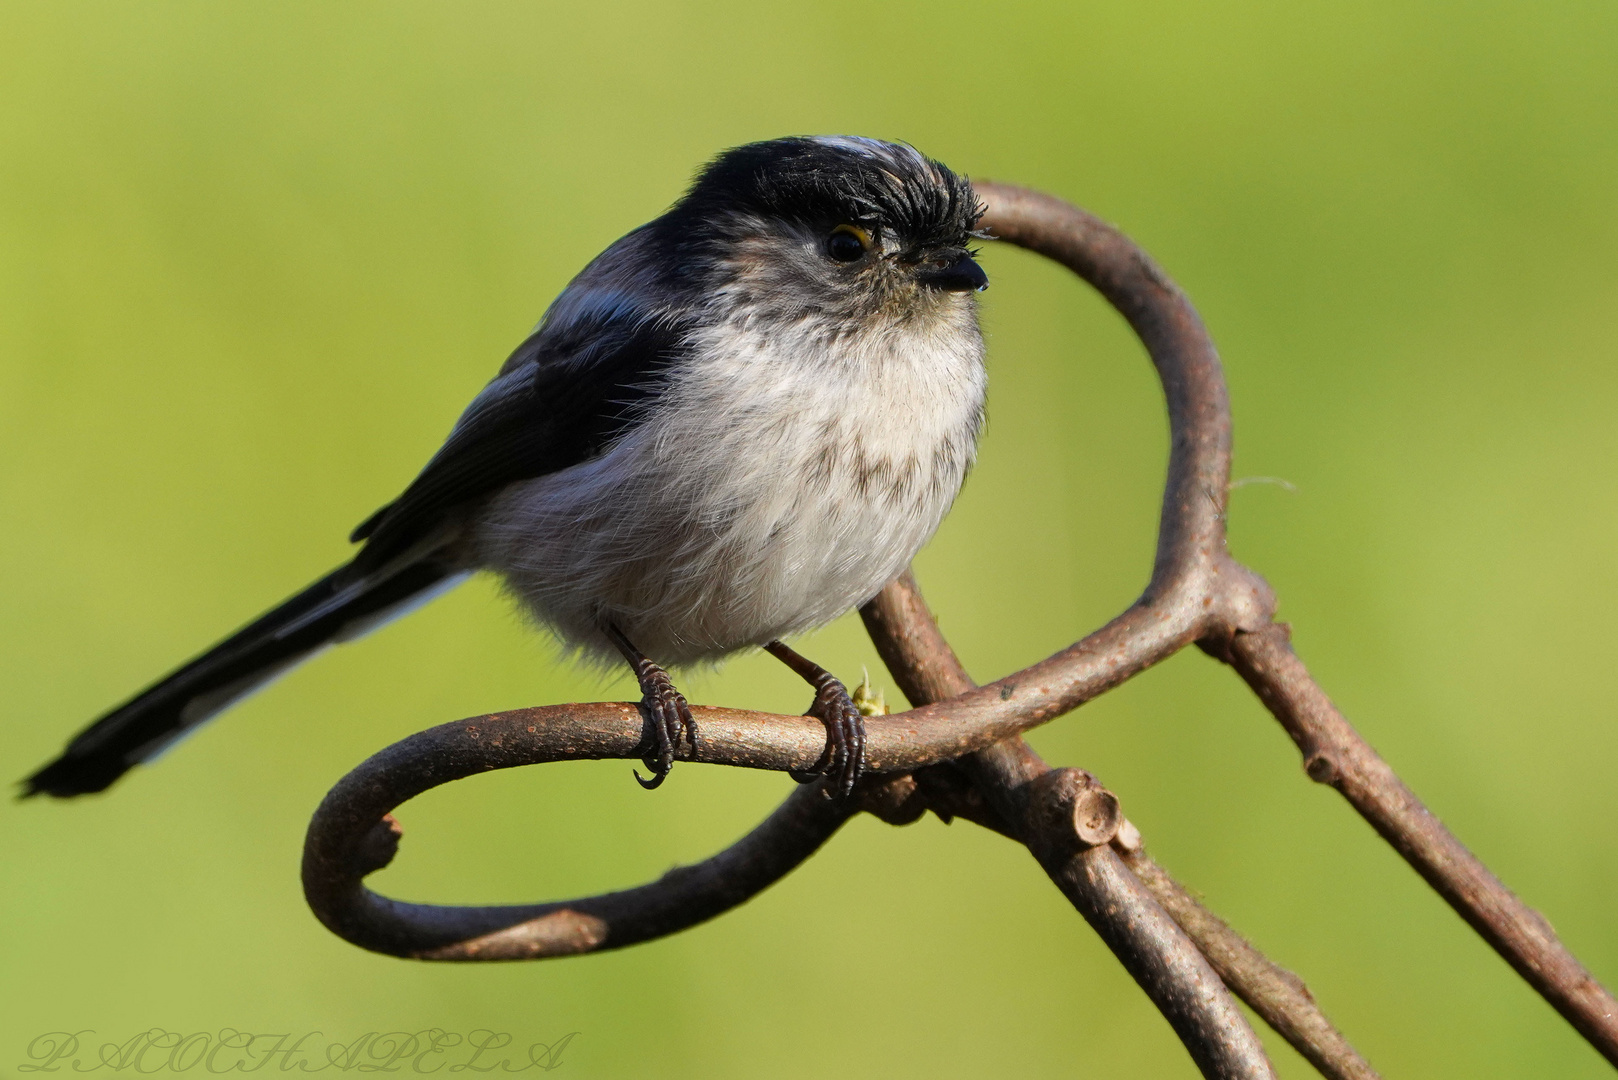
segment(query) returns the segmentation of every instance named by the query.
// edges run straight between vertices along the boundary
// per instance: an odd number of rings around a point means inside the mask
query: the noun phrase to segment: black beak
[[[985,291],[989,283],[986,274],[969,253],[962,252],[954,260],[941,266],[933,265],[920,271],[918,278],[925,286],[952,292]]]

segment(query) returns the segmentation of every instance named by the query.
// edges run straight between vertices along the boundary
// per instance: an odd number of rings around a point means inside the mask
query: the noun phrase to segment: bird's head
[[[701,280],[701,288],[733,313],[794,323],[819,322],[831,333],[872,322],[973,319],[973,295],[989,284],[970,247],[982,209],[968,180],[907,145],[855,137],[793,137],[749,144],[726,151],[705,167],[684,197],[658,222],[675,257],[674,273]]]

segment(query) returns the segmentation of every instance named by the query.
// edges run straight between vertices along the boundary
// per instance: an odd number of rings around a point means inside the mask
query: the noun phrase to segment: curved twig
[[[1607,1057],[1618,1064],[1618,1004],[1577,962],[1542,921],[1465,850],[1376,757],[1312,682],[1271,621],[1275,600],[1266,582],[1226,553],[1224,522],[1230,458],[1230,413],[1217,354],[1190,304],[1142,252],[1115,230],[1067,203],[1023,189],[979,183],[990,234],[1052,257],[1085,278],[1123,313],[1145,344],[1165,388],[1172,444],[1156,557],[1148,589],[1127,611],[1066,650],[1013,675],[964,693],[910,695],[933,703],[869,722],[868,764],[873,773],[914,773],[914,777],[874,777],[862,790],[863,807],[890,821],[911,820],[930,804],[1027,840],[1080,910],[1084,887],[1120,896],[1141,886],[1105,844],[1048,850],[1029,826],[1029,766],[1017,748],[995,745],[1084,703],[1193,642],[1236,667],[1298,740],[1314,777],[1333,783],[1479,931]],[[651,744],[635,706],[612,704],[518,710],[434,728],[381,752],[332,790],[311,823],[304,860],[305,892],[325,925],[356,943],[401,955],[453,959],[547,956],[626,944],[707,919],[770,884],[814,850],[853,809],[802,789],[753,833],[715,858],[636,889],[573,902],[505,908],[457,908],[402,904],[367,892],[359,879],[390,859],[398,835],[386,812],[426,788],[485,769],[572,758],[638,758]],[[1159,969],[1131,968],[1179,1030],[1208,1075],[1263,1075],[1216,994],[1187,989],[1200,976],[1166,926],[1166,938],[1143,951]],[[802,769],[817,758],[824,736],[818,720],[701,708],[698,745],[681,759],[768,769]],[[1115,944],[1112,923],[1096,926],[1124,960],[1141,939]],[[988,748],[966,770],[946,763]],[[1165,998],[1148,984],[1161,976],[1170,990]],[[919,668],[906,676],[926,683],[929,673]]]
[[[1264,625],[1273,601],[1266,583],[1230,560],[1224,549],[1223,517],[1229,469],[1230,429],[1227,395],[1216,351],[1190,304],[1142,252],[1115,230],[1068,203],[1021,189],[984,182],[978,189],[990,207],[983,224],[994,234],[1050,256],[1090,280],[1129,320],[1144,341],[1166,389],[1172,439],[1157,557],[1147,593],[1124,613],[1071,647],[1015,675],[948,700],[868,722],[867,764],[872,773],[908,772],[962,756],[1055,718],[1209,633],[1212,627]],[[310,823],[304,865],[305,893],[324,924],[358,944],[390,942],[383,951],[425,956],[461,930],[459,908],[400,904],[364,890],[358,879],[375,868],[353,859],[384,814],[427,788],[483,769],[566,759],[644,756],[649,733],[634,706],[618,704],[517,710],[450,724],[411,737],[373,757],[330,792]],[[695,750],[681,748],[680,759],[780,770],[802,769],[816,760],[824,738],[818,721],[701,708],[696,713],[700,736]],[[589,932],[581,927],[557,951],[584,951]],[[548,904],[505,909],[507,919],[553,909]],[[450,766],[472,752],[473,763],[458,773]],[[483,759],[492,747],[500,765]]]
[[[363,762],[329,792],[313,816],[306,836],[302,872],[306,898],[318,918],[337,935],[373,951],[421,959],[468,960],[538,958],[622,946],[684,929],[743,902],[794,868],[863,805],[858,801],[830,799],[817,784],[800,789],[755,830],[723,853],[638,888],[574,901],[487,907],[410,904],[383,897],[363,887],[362,878],[391,862],[401,831],[389,814],[398,805],[434,787],[495,769],[566,760],[642,758],[654,743],[649,727],[634,704],[597,703],[521,709],[439,725],[398,742]],[[804,770],[818,759],[824,740],[824,724],[813,718],[695,707],[699,736],[695,751],[682,747],[681,760],[785,771]],[[954,733],[911,731],[901,717],[872,719],[867,747],[872,757],[907,768],[931,764],[954,752]],[[879,805],[885,805],[886,791],[879,781],[868,786]]]
[[[625,721],[625,707],[607,705],[533,710],[459,722],[423,731],[370,758],[329,792],[311,823],[302,860],[306,899],[323,924],[346,940],[376,952],[409,958],[459,961],[535,959],[622,947],[680,931],[737,906],[794,869],[860,808],[855,802],[830,798],[819,784],[799,788],[761,824],[727,850],[695,866],[677,868],[644,886],[577,900],[525,905],[451,906],[405,903],[366,890],[360,879],[392,861],[402,832],[389,812],[400,803],[438,785],[487,771],[545,761],[642,755],[641,717],[629,706],[633,727]],[[718,729],[724,721],[704,709],[699,721]]]
[[[1481,935],[1611,1063],[1618,1064],[1618,1002],[1572,955],[1541,916],[1521,901],[1433,816],[1335,708],[1291,650],[1285,629],[1271,623],[1275,600],[1260,578],[1225,554],[1223,520],[1228,477],[1229,415],[1211,344],[1185,364],[1165,364],[1158,342],[1199,345],[1200,324],[1166,279],[1155,283],[1179,314],[1165,313],[1139,277],[1162,278],[1143,254],[1135,256],[1142,269],[1121,274],[1096,265],[1095,249],[1130,243],[1115,231],[1053,198],[1014,188],[982,184],[995,234],[1059,259],[1093,284],[1126,315],[1151,352],[1167,393],[1174,441],[1153,579],[1141,604],[1178,613],[1202,603],[1214,613],[1197,638],[1206,651],[1232,664],[1295,738],[1312,778],[1332,784]],[[1158,588],[1165,577],[1178,602],[1165,605]],[[1107,261],[1114,267],[1128,259],[1115,254]],[[1194,448],[1181,447],[1187,436],[1198,442]]]

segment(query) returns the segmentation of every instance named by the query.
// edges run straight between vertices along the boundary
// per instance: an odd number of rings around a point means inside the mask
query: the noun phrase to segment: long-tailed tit
[[[680,740],[697,738],[690,708],[665,671],[763,645],[816,686],[814,713],[828,726],[827,748],[816,768],[846,794],[863,769],[864,726],[842,683],[780,642],[826,623],[865,601],[901,572],[938,527],[971,465],[983,417],[985,376],[974,294],[988,284],[969,247],[981,209],[968,181],[906,145],[845,136],[755,142],[720,154],[667,213],[613,243],[578,275],[459,419],[444,445],[402,494],[354,530],[355,558],[95,722],[25,783],[25,793],[69,796],[99,791],[186,732],[325,646],[357,637],[480,569],[495,572],[526,611],[580,658],[629,662],[638,678],[655,745],[646,758],[653,788],[668,774]]]

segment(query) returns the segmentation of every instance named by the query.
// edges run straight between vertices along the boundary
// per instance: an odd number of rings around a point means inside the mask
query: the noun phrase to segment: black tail
[[[458,574],[454,567],[432,560],[409,564],[388,575],[363,575],[351,564],[336,570],[93,723],[69,743],[62,755],[23,781],[23,797],[44,793],[61,798],[102,791],[134,765],[150,757],[247,694],[329,644],[352,639],[385,622],[392,613]]]

